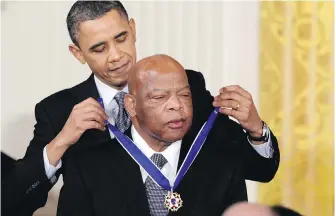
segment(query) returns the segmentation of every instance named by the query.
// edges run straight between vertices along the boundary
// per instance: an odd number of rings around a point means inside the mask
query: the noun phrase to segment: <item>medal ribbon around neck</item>
[[[219,112],[219,108],[215,108],[210,115],[208,119],[204,124],[198,134],[189,150],[182,164],[172,185],[171,186],[168,179],[163,175],[158,167],[147,157],[144,154],[133,142],[129,137],[125,135],[121,132],[114,126],[107,121],[105,122],[109,129],[114,135],[118,141],[127,152],[135,161],[135,162],[145,170],[155,183],[156,183],[164,189],[172,192],[176,189],[182,179],[197,156],[201,149],[206,139],[208,134],[212,127],[217,116]],[[100,97],[98,101],[104,109],[103,101]]]

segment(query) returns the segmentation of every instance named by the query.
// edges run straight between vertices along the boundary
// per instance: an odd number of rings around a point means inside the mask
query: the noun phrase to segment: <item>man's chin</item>
[[[173,129],[166,131],[169,132],[165,134],[164,139],[166,141],[172,143],[183,139],[189,129],[189,126],[188,128],[186,124],[184,127],[177,129]]]
[[[114,87],[120,89],[124,88],[127,84],[127,79],[123,80],[114,80],[111,82],[109,83]]]
[[[165,142],[168,146],[175,142],[183,139],[184,135],[183,133],[183,135],[173,136],[169,136],[164,138]]]

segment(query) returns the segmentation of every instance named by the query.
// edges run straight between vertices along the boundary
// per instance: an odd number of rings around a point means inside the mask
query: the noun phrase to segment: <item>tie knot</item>
[[[116,123],[115,121],[117,127],[122,133],[126,131],[129,127],[131,123],[130,117],[129,116],[125,108],[124,103],[124,97],[126,93],[121,91],[115,95],[114,99],[116,102],[118,106],[118,110],[116,119]]]
[[[157,153],[156,153],[152,155],[151,158],[152,162],[156,164],[156,165],[159,169],[163,169],[161,168],[168,162],[166,158],[161,154]]]
[[[126,93],[122,91],[119,91],[115,96],[114,98],[120,107],[121,103],[123,106],[124,102],[124,97]]]

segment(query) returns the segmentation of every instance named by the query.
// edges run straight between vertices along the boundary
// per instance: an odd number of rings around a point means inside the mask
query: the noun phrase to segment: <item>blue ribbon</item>
[[[198,134],[189,151],[185,158],[183,163],[177,174],[176,178],[172,186],[169,181],[161,172],[153,162],[147,157],[144,154],[132,141],[129,137],[125,135],[121,132],[114,126],[107,121],[105,121],[109,129],[114,135],[119,142],[128,153],[148,174],[156,183],[166,190],[175,190],[200,151],[206,139],[208,134],[211,129],[220,109],[216,107],[207,120]],[[104,108],[103,102],[101,98],[99,98],[98,101],[102,106]]]

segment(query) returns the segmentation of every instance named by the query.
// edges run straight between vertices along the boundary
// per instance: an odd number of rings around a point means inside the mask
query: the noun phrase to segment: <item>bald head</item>
[[[162,54],[158,54],[144,58],[137,62],[132,69],[129,74],[128,83],[129,92],[132,94],[136,94],[138,88],[142,88],[143,84],[147,85],[150,80],[153,79],[159,75],[164,75],[168,76],[172,73],[182,73],[186,77],[187,77],[184,69],[182,65],[177,61],[173,58],[167,55]]]
[[[135,128],[150,146],[161,146],[165,147],[174,142],[183,138],[185,134],[191,126],[193,112],[191,92],[186,73],[181,64],[171,57],[166,55],[155,55],[143,59],[136,63],[132,70],[129,73],[128,83],[129,93],[125,98],[125,105]],[[157,148],[153,150],[159,151],[163,148]]]
[[[253,203],[244,202],[240,202],[233,205],[226,210],[222,216],[277,216],[271,209],[270,207],[264,205]]]

